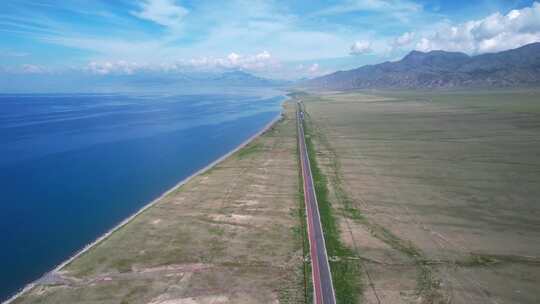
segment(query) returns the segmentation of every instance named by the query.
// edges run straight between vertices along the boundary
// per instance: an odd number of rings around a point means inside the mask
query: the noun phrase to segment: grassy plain
[[[307,119],[318,164],[326,180],[327,194],[343,243],[353,252],[349,259],[359,262],[358,280],[362,281],[363,294],[360,303],[538,303],[540,295],[540,186],[540,93],[537,89],[508,91],[440,92],[381,92],[329,93],[301,97],[305,105]]]
[[[127,303],[176,304],[211,303],[303,303],[305,299],[303,241],[299,192],[294,107],[286,104],[283,119],[254,141],[209,171],[196,177],[164,198],[99,244],[17,299],[14,303]]]

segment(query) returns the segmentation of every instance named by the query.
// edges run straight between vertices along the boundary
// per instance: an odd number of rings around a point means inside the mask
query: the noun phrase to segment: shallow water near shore
[[[43,95],[0,95],[0,183],[2,190],[0,206],[0,240],[2,247],[0,254],[0,300],[4,299],[58,264],[177,183],[231,150],[256,133],[279,114],[283,96],[229,95],[161,95],[47,94]]]

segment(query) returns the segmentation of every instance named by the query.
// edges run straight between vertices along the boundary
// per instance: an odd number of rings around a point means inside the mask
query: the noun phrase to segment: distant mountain
[[[290,82],[263,78],[241,71],[187,71],[161,72],[143,71],[131,74],[108,74],[104,75],[76,72],[59,73],[55,74],[48,73],[38,74],[11,74],[0,79],[0,92],[4,93],[25,92],[37,92],[41,93],[48,92],[126,92],[149,91],[199,91],[204,92],[212,90],[221,90],[226,88],[241,89],[273,88],[286,86]]]
[[[236,71],[216,72],[189,72],[163,73],[145,73],[130,75],[124,75],[112,77],[103,81],[108,81],[113,78],[117,81],[121,81],[126,84],[147,85],[171,85],[180,87],[187,86],[211,86],[215,87],[226,86],[259,87],[277,86],[286,84],[286,82],[258,77],[243,71],[235,70]]]
[[[226,85],[241,86],[275,86],[284,85],[288,83],[285,81],[277,80],[273,80],[265,78],[258,77],[243,71],[234,71],[230,72],[226,72],[222,74],[206,79],[213,83],[221,83]]]
[[[282,81],[263,78],[241,71],[177,71],[168,73],[164,72],[144,72],[127,75],[86,75],[83,82],[93,91],[103,92],[116,91],[128,92],[147,91],[188,92],[209,92],[214,90],[235,89],[279,88],[288,84]],[[85,92],[89,89],[82,88]],[[0,82],[0,92],[2,87]]]
[[[354,70],[341,71],[302,82],[301,86],[341,90],[371,88],[442,88],[465,87],[497,87],[536,86],[540,85],[540,43],[532,43],[516,49],[495,53],[472,56],[457,52],[435,51],[427,52],[412,51],[401,60],[396,62],[385,62],[380,64],[363,66]]]

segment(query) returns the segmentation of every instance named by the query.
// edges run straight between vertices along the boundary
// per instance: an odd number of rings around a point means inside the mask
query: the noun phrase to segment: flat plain
[[[197,176],[162,199],[104,240],[60,270],[43,278],[36,286],[16,299],[13,303],[149,303],[154,304],[233,303],[299,303],[305,300],[301,222],[299,218],[300,206],[296,146],[296,133],[294,107],[286,103],[282,119],[262,135],[234,154],[205,173]]]
[[[355,277],[362,282],[362,303],[538,303],[540,299],[540,161],[540,90],[502,91],[390,92],[375,91],[346,93],[333,92],[299,95],[305,106],[308,127],[318,163],[325,177],[332,211],[339,228],[340,238],[352,252],[349,260],[357,261],[359,269]]]

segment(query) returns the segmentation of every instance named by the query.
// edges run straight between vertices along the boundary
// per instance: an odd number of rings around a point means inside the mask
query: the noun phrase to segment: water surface
[[[264,97],[240,95],[106,95],[80,94],[70,95],[48,94],[44,95],[0,95],[0,189],[0,245],[0,299],[4,299],[58,264],[180,181],[223,155],[254,134],[279,114],[282,96]]]

